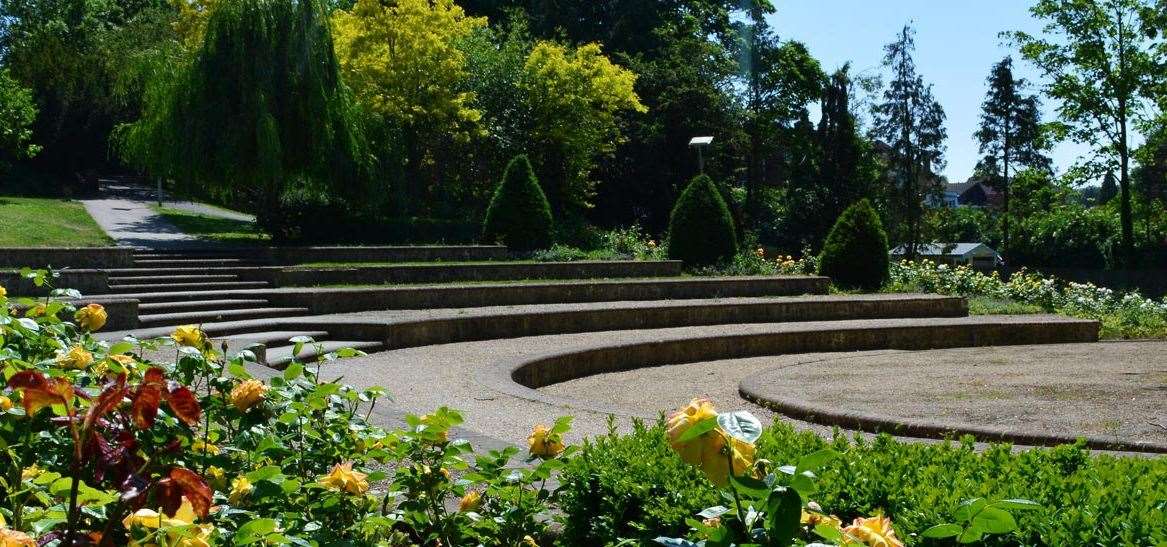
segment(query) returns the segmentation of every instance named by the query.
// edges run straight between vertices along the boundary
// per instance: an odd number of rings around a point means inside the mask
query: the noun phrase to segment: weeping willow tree
[[[363,149],[355,108],[340,78],[326,9],[321,0],[229,0],[218,3],[207,23],[201,46],[187,56],[160,56],[147,87],[142,118],[120,129],[117,143],[127,161],[184,185],[201,187],[220,194],[248,200],[263,227],[279,236],[280,196],[290,188],[304,186],[349,197],[359,194],[363,171]]]

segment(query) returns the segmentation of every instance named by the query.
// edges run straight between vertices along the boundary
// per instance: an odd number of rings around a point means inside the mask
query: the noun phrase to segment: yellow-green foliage
[[[409,125],[450,132],[464,139],[476,131],[481,112],[473,107],[474,93],[459,91],[467,75],[465,56],[456,44],[487,23],[485,18],[468,17],[463,10],[451,0],[401,0],[388,4],[375,0],[358,0],[350,10],[337,10],[332,17],[335,47],[347,84],[355,90],[358,100],[374,112]]]
[[[543,142],[552,150],[551,154],[562,158],[566,180],[556,181],[563,186],[553,190],[553,202],[575,206],[586,206],[592,194],[592,185],[587,179],[595,157],[612,153],[621,136],[616,120],[616,113],[626,110],[646,112],[647,108],[641,103],[634,89],[637,74],[610,61],[595,42],[572,49],[549,41],[539,41],[533,48],[524,66],[521,85],[527,96],[532,117],[532,142]]]

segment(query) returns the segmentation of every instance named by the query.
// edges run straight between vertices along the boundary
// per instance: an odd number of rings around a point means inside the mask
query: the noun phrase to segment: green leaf
[[[813,530],[815,534],[824,539],[837,543],[842,543],[843,535],[840,529],[825,523],[821,523],[816,525]]]
[[[729,479],[730,484],[734,486],[741,495],[756,499],[765,499],[772,494],[769,486],[763,481],[752,477],[744,476],[736,476],[731,473]]]
[[[986,532],[992,534],[1004,534],[1009,533],[1017,529],[1017,523],[1010,513],[1004,510],[991,506],[986,506],[972,518],[972,525],[982,528]]]
[[[790,545],[800,526],[802,510],[802,497],[794,489],[779,487],[771,492],[766,504],[769,540],[771,545],[785,546]]]
[[[961,534],[963,528],[957,524],[950,523],[946,524],[941,524],[933,526],[925,530],[920,535],[925,538],[939,539],[955,537]]]
[[[691,441],[715,429],[718,425],[718,420],[714,417],[710,417],[696,423],[679,436],[675,443],[682,443]]]
[[[284,379],[290,381],[300,377],[303,373],[304,369],[303,365],[297,362],[292,362],[285,370],[283,374]]]
[[[113,355],[122,354],[128,352],[134,348],[134,344],[127,341],[122,341],[111,345],[109,349],[108,354]]]
[[[973,498],[963,502],[953,514],[953,518],[959,523],[966,523],[970,521],[976,513],[988,505],[987,499],[979,498]]]
[[[276,531],[278,523],[274,519],[267,518],[252,520],[241,526],[233,536],[234,545],[248,545],[263,540],[269,535]]]
[[[1039,503],[1026,499],[1006,499],[992,502],[991,506],[1002,509],[1009,510],[1030,510],[1039,509],[1042,507]]]
[[[228,373],[237,378],[241,378],[246,379],[251,377],[250,373],[246,369],[240,362],[234,361],[228,364],[227,369]]]
[[[966,544],[975,543],[981,540],[984,535],[984,531],[978,527],[974,526],[965,529],[957,538],[958,543]]]
[[[717,423],[721,429],[731,436],[746,443],[753,444],[761,436],[762,430],[762,425],[760,421],[748,411],[736,411],[729,413],[722,413],[717,416]]]
[[[806,471],[816,471],[838,457],[840,455],[836,450],[829,449],[823,449],[805,456],[798,461],[796,468],[796,475]]]

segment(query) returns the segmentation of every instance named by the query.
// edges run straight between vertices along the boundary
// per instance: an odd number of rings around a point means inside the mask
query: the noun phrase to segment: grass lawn
[[[79,202],[56,198],[16,197],[0,197],[0,246],[11,247],[93,247],[109,246],[114,243],[99,227]]]
[[[1046,313],[1042,307],[1034,305],[1022,303],[1010,300],[997,299],[984,297],[968,297],[969,311],[969,315],[1010,315],[1033,314]]]
[[[250,222],[201,214],[173,208],[152,206],[155,211],[183,232],[206,239],[228,243],[245,245],[266,244],[270,238],[258,230],[254,223]]]

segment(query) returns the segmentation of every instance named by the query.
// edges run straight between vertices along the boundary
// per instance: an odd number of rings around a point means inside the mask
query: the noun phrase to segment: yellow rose
[[[129,355],[120,354],[118,355],[111,355],[107,357],[118,364],[127,369],[132,369],[136,362],[134,358]]]
[[[814,527],[823,524],[835,529],[842,529],[842,525],[841,521],[837,516],[824,514],[819,512],[803,510],[801,514],[800,523],[805,526]]]
[[[528,438],[529,451],[532,456],[547,458],[554,458],[564,451],[565,447],[559,434],[553,434],[549,428],[542,424],[535,426],[532,432]]]
[[[150,509],[141,509],[125,518],[122,524],[132,533],[136,530],[144,529],[148,533],[154,530],[165,530],[168,540],[167,545],[174,547],[209,547],[211,534],[215,531],[211,524],[194,525],[195,515],[193,508],[189,500],[184,497],[180,507],[173,517],[169,517]],[[129,547],[148,547],[156,544],[152,542],[144,543],[136,539],[131,539]]]
[[[447,480],[451,480],[451,474],[449,470],[444,467],[443,467],[439,469],[439,473]]]
[[[228,501],[233,505],[240,505],[249,494],[255,489],[251,482],[244,476],[236,477],[232,482],[232,486]]]
[[[43,473],[43,469],[34,464],[29,467],[22,469],[21,478],[22,481],[34,479],[39,476]]]
[[[2,286],[0,286],[0,298],[4,298],[7,294],[7,289]]]
[[[193,347],[201,349],[205,344],[205,334],[195,325],[183,325],[176,328],[171,335],[171,338],[181,345]]]
[[[230,394],[230,401],[240,412],[245,412],[254,406],[263,399],[268,389],[266,385],[260,381],[255,379],[249,379],[234,387]]]
[[[459,512],[472,512],[477,510],[480,506],[482,501],[480,492],[476,491],[468,491],[461,499],[459,506]]]
[[[701,469],[715,485],[724,486],[728,481],[730,455],[733,462],[733,474],[741,476],[752,467],[755,453],[754,445],[728,436],[718,428],[707,432],[693,439],[682,441],[681,437],[693,426],[703,421],[717,416],[717,412],[712,402],[705,398],[695,398],[686,406],[671,414],[667,421],[667,435],[670,445],[685,462]],[[727,438],[732,439],[731,443],[727,445]]]
[[[79,326],[91,332],[99,330],[106,324],[107,318],[107,313],[101,304],[92,303],[77,310],[74,317]]]
[[[197,454],[203,454],[212,456],[219,455],[221,452],[220,448],[216,445],[212,443],[208,443],[200,439],[193,442],[191,446],[191,451]]]
[[[522,545],[525,547],[539,547],[535,540],[529,535],[525,535],[522,540]]]
[[[328,474],[319,481],[327,488],[356,495],[362,495],[368,491],[369,487],[368,483],[366,479],[367,475],[352,469],[352,462],[348,462],[341,464],[336,464]]]
[[[225,471],[221,468],[217,466],[209,466],[205,472],[205,476],[211,486],[218,490],[223,490],[226,484],[225,479]]]
[[[6,527],[0,526],[0,547],[37,547],[37,543],[35,539],[27,534],[16,530],[12,530]],[[4,288],[0,287],[0,297],[4,296],[2,292]]]
[[[14,406],[10,398],[6,396],[0,396],[0,412],[6,412]]]
[[[82,369],[86,368],[93,363],[94,359],[91,353],[80,346],[74,346],[68,352],[58,355],[56,362],[64,368],[78,369]]]
[[[877,515],[869,518],[856,518],[852,525],[846,527],[842,530],[848,539],[856,540],[869,547],[904,547],[903,543],[898,539],[892,526],[891,519]]]

